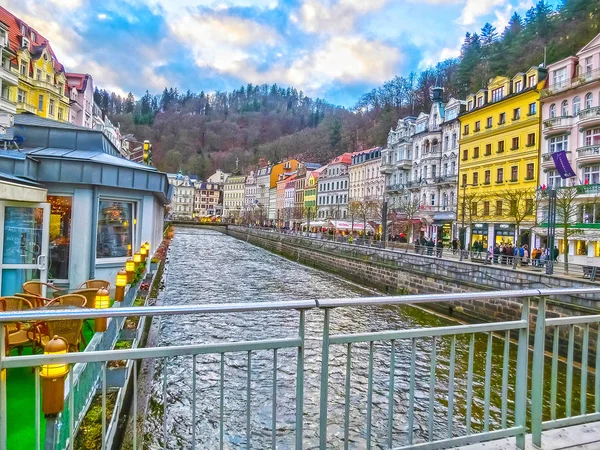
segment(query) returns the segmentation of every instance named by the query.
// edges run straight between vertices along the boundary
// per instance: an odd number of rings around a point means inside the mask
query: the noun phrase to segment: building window
[[[573,116],[575,116],[579,114],[581,107],[580,103],[580,99],[578,96],[573,99]]]
[[[490,214],[490,202],[488,201],[484,201],[483,208],[483,216],[489,216]]]
[[[535,167],[534,163],[528,163],[526,167],[526,180],[533,180],[534,178],[534,167]]]
[[[515,108],[513,111],[513,120],[519,120],[520,118],[520,108]]]
[[[478,185],[478,172],[473,172],[472,178],[473,180],[473,185]]]
[[[512,140],[512,145],[511,150],[517,150],[519,147],[519,137],[513,137]]]
[[[585,109],[589,109],[593,107],[593,95],[592,93],[588,93],[585,98]]]
[[[109,200],[100,200],[99,205],[97,236],[97,245],[96,254],[97,258],[104,258],[127,257],[132,255],[133,239],[133,231],[134,207],[133,203]]]
[[[485,155],[487,156],[491,155],[492,151],[492,144],[486,144]]]
[[[503,168],[498,168],[497,171],[497,178],[496,182],[499,183],[503,183],[504,180],[503,175]]]
[[[483,106],[483,102],[484,98],[485,97],[481,96],[477,98],[477,106],[479,107]]]
[[[504,151],[504,141],[499,141],[498,144],[497,153],[503,153]]]
[[[453,149],[457,147],[457,135],[455,132],[452,136],[452,147]]]
[[[490,183],[490,170],[486,170],[484,173],[484,184],[489,185]]]
[[[564,100],[561,105],[561,116],[564,117],[568,117],[569,115],[568,111],[569,111],[568,107],[569,107],[568,101],[566,100]]]
[[[36,69],[36,80],[41,81],[42,77],[42,73],[41,69]]]
[[[527,199],[526,198],[525,203],[526,214],[529,215],[533,214],[534,206],[533,199]]]
[[[527,137],[527,146],[530,147],[535,146],[536,142],[536,137],[535,133],[529,133]]]
[[[495,102],[499,101],[500,100],[504,97],[504,87],[502,87],[492,90],[492,101]]]
[[[531,116],[536,114],[537,110],[537,103],[534,102],[534,103],[529,104],[529,111],[528,115]]]
[[[550,118],[552,118],[556,117],[556,104],[552,104],[549,109]]]
[[[462,174],[462,186],[466,186],[467,184],[467,174]]]
[[[587,184],[599,184],[600,182],[600,165],[596,165],[592,166],[584,167],[583,171],[584,175],[584,182]]]
[[[469,111],[473,109],[473,101],[471,100],[468,101],[467,110]]]
[[[486,129],[488,129],[492,128],[493,124],[492,125],[493,119],[492,117],[488,117],[486,121]]]
[[[528,79],[528,88],[535,87],[536,83],[536,76],[534,75],[530,75]]]
[[[475,201],[471,203],[471,211],[470,211],[472,216],[477,216],[478,210],[478,202]]]
[[[55,100],[51,99],[49,101],[49,115],[54,115],[54,101]]]
[[[50,242],[50,264],[48,277],[54,279],[67,280],[70,254],[71,225],[72,205],[72,197],[64,196],[48,196],[48,201],[51,207],[50,216],[50,230],[49,234]]]
[[[473,158],[479,158],[479,147],[475,147],[474,149]]]
[[[465,161],[468,159],[468,150],[466,149],[464,150],[463,151],[463,156],[462,160]]]
[[[38,100],[38,111],[43,111],[43,106],[44,96],[41,94],[40,93]]]
[[[587,146],[600,144],[600,128],[594,128],[596,129],[586,130],[585,133],[585,145]]]
[[[499,116],[499,125],[502,125],[506,123],[506,113],[501,113]]]
[[[48,73],[46,76],[46,81],[47,83],[51,83],[51,79],[52,80],[50,75]]]
[[[475,127],[474,131],[478,132],[479,131],[481,130],[480,121],[476,121],[475,123]]]
[[[568,151],[568,135],[561,135],[563,136],[551,137],[549,140],[549,148],[548,153],[552,153],[560,151]]]
[[[28,71],[27,68],[28,65],[26,61],[22,60],[21,59],[20,66],[20,74],[24,76],[26,76]]]
[[[548,187],[559,187],[563,186],[564,182],[564,179],[560,176],[556,170],[551,170],[547,172],[547,183]]]
[[[497,200],[496,203],[496,215],[498,216],[502,216],[503,214],[503,201],[501,200]]]
[[[517,93],[521,91],[522,89],[522,81],[516,81],[515,84],[515,92]]]
[[[26,103],[26,94],[24,90],[18,89],[17,100],[18,103]]]
[[[469,133],[469,125],[464,125],[464,135],[468,135]]]
[[[553,83],[552,83],[554,87],[561,87],[562,85],[566,80],[566,67],[564,67],[553,71],[552,77],[553,75]]]
[[[518,166],[512,166],[511,169],[511,181],[514,182],[518,181]]]
[[[585,71],[586,75],[592,74],[591,73],[593,69],[592,60],[593,62],[593,57],[587,57],[585,60]]]

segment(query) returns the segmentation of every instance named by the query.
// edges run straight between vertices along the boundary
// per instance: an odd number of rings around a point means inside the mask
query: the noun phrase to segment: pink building
[[[67,81],[69,90],[70,106],[69,120],[72,124],[88,128],[94,128],[93,115],[94,98],[93,100],[94,89],[92,76],[88,74],[66,73]]]
[[[570,185],[587,185],[578,196],[578,211],[569,221],[575,226],[582,232],[569,237],[569,260],[577,263],[590,264],[592,260],[600,256],[600,234],[598,228],[600,221],[600,206],[594,199],[600,190],[600,33],[575,55],[549,65],[546,89],[541,92],[542,114],[542,132],[544,139],[541,150],[541,166],[540,184],[555,187]],[[552,153],[565,151],[575,177],[562,179],[556,169]],[[560,261],[564,259],[562,231],[557,227],[558,246],[561,251]],[[540,233],[538,242],[544,245],[544,235]]]

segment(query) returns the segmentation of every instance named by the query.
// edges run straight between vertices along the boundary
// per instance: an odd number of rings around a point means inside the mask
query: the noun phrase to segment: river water
[[[179,228],[169,250],[165,285],[158,302],[170,305],[272,301],[366,296],[372,293],[339,277],[303,266],[231,237],[205,230]],[[295,311],[162,317],[160,324],[159,346],[182,344],[254,340],[297,336],[300,315]],[[366,332],[449,325],[455,323],[418,308],[408,307],[363,307],[339,308],[331,311],[331,334]],[[167,449],[191,448],[192,422],[192,357],[178,357],[167,360]],[[197,356],[197,449],[219,448],[219,409],[220,355]],[[247,353],[225,354],[224,448],[246,448],[246,415]],[[318,448],[320,365],[323,312],[310,310],[306,314],[304,448]],[[271,448],[273,369],[273,351],[256,351],[251,356],[251,448]],[[296,349],[278,351],[277,390],[277,448],[294,449],[295,409]],[[352,362],[350,404],[350,448],[365,449],[369,344],[354,344],[352,348]],[[374,344],[372,433],[374,448],[386,448],[391,345],[389,341]],[[330,353],[328,448],[343,448],[346,346],[332,346]],[[409,374],[411,341],[398,341],[395,346],[396,368],[394,403],[393,441],[395,446],[406,445],[408,420]],[[428,440],[428,412],[429,403],[431,339],[417,341],[414,433],[416,441]],[[433,436],[442,440],[447,434],[448,379],[450,339],[438,339],[434,394],[435,418]],[[149,411],[145,426],[145,441],[147,448],[163,448],[163,382],[165,362],[157,360]],[[465,435],[468,341],[466,337],[457,339],[453,427],[455,435]],[[476,338],[473,381],[474,393],[471,427],[473,431],[482,430],[484,414],[483,402],[486,337],[482,335]],[[503,341],[494,337],[492,360],[490,430],[498,429],[501,419]],[[512,361],[509,365],[508,426],[513,422],[514,382],[515,365]],[[515,361],[516,350],[512,344],[510,360]]]

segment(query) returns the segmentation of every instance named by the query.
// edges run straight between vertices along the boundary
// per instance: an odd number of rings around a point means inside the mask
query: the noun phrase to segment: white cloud
[[[97,15],[97,18],[100,20],[104,20],[108,19],[108,15],[104,13],[101,13]]]
[[[354,32],[355,21],[362,16],[370,12],[378,10],[384,6],[388,0],[338,0],[337,2],[316,0],[304,0],[299,10],[294,13],[291,18],[293,22],[297,23],[303,31],[310,33],[328,34],[335,35]]]
[[[460,17],[457,21],[459,24],[467,26],[475,24],[478,18],[490,13],[496,8],[506,4],[507,0],[467,0]]]

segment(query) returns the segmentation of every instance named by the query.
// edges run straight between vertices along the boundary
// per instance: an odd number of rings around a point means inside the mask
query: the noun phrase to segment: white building
[[[399,120],[397,125],[396,130],[391,129],[388,136],[387,147],[382,152],[381,167],[380,171],[386,177],[386,191],[389,197],[389,204],[391,208],[400,204],[400,199],[405,199],[410,195],[407,189],[411,174],[412,161],[413,136],[415,133],[415,117],[407,117]]]
[[[346,153],[333,159],[328,165],[326,169],[320,174],[318,182],[317,205],[317,217],[321,219],[346,219],[348,215],[349,168],[352,161],[352,153]]]
[[[256,173],[256,208],[255,213],[261,225],[266,224],[269,218],[270,202],[270,192],[271,174],[272,166],[269,164],[259,168]],[[276,200],[276,196],[274,196],[274,200]]]
[[[195,192],[194,181],[190,177],[179,174],[168,174],[168,178],[169,184],[173,186],[173,189],[170,206],[171,210],[171,214],[174,219],[192,220],[194,212],[194,190]]]
[[[414,201],[418,201],[421,210],[417,217],[421,219],[424,235],[435,239],[442,238],[449,242],[456,233],[452,228],[456,220],[457,179],[458,171],[458,143],[460,127],[458,119],[463,103],[452,98],[446,105],[442,99],[443,88],[438,87],[433,90],[432,106],[429,114],[421,113],[416,120],[413,138],[413,158],[411,172],[411,177],[408,188]]]
[[[227,179],[230,175],[229,173],[224,173],[221,169],[217,169],[215,173],[209,177],[206,181],[209,183],[217,183],[224,184]]]
[[[243,206],[243,216],[246,222],[253,222],[254,211],[257,206],[258,201],[257,198],[257,191],[256,176],[254,171],[251,171],[249,175],[246,178],[244,189]]]
[[[223,217],[234,220],[241,217],[244,206],[244,195],[246,187],[246,176],[242,175],[232,175],[228,177],[223,186]]]

